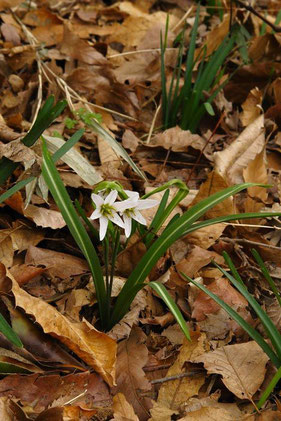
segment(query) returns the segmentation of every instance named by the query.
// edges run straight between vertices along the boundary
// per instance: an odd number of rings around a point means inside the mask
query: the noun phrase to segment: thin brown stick
[[[276,250],[281,251],[281,247],[274,246],[269,244],[266,244],[258,242],[245,239],[239,238],[232,239],[227,237],[221,237],[221,240],[226,242],[235,243],[235,242],[242,243],[259,246],[259,247],[263,247],[272,249]]]
[[[200,371],[196,370],[198,371],[191,371],[186,373],[182,373],[172,376],[162,378],[154,380],[151,381],[151,384],[155,384],[164,383],[170,381],[172,381],[188,377],[192,377],[197,375],[201,375],[203,372],[204,371]]]
[[[234,0],[237,4],[244,8],[256,16],[264,22],[276,32],[280,33],[281,31],[281,27],[278,26],[272,23],[258,12],[251,6],[247,4],[240,0]]]

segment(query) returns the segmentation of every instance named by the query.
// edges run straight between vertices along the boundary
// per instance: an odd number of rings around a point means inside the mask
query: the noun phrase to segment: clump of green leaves
[[[199,15],[200,7],[198,6],[194,24],[191,33],[191,37],[185,62],[185,70],[183,80],[183,86],[180,88],[180,82],[183,62],[184,50],[184,40],[185,28],[177,38],[179,47],[178,51],[177,64],[174,69],[168,90],[166,86],[167,82],[165,68],[165,54],[167,46],[167,39],[169,19],[167,19],[164,40],[161,34],[160,44],[161,50],[161,74],[162,96],[162,111],[163,125],[164,129],[176,126],[177,124],[184,130],[196,131],[202,117],[207,113],[214,115],[212,103],[219,92],[224,86],[227,80],[219,85],[219,81],[223,74],[223,63],[233,48],[236,38],[236,32],[234,29],[231,35],[226,37],[214,53],[207,59],[206,54],[207,50],[205,45],[199,55],[195,56],[196,46],[196,40],[199,22]],[[193,81],[193,74],[195,67],[200,60],[195,81]]]
[[[158,238],[157,233],[174,208],[188,193],[188,188],[179,180],[174,180],[156,189],[143,197],[144,199],[159,191],[165,191],[154,218],[149,227],[140,226],[137,222],[134,228],[139,230],[146,248],[146,252],[129,276],[115,302],[114,303],[110,295],[112,280],[108,282],[109,290],[105,284],[101,264],[96,250],[79,216],[80,215],[95,237],[96,235],[81,208],[75,209],[64,185],[44,143],[43,144],[43,161],[42,174],[57,205],[60,210],[73,237],[87,260],[93,276],[97,298],[101,328],[107,332],[124,317],[129,310],[131,304],[139,290],[148,285],[157,291],[175,317],[187,337],[189,337],[187,327],[182,315],[165,288],[163,284],[155,282],[147,282],[147,277],[159,259],[175,241],[193,231],[206,226],[226,221],[265,216],[280,215],[280,213],[253,213],[229,215],[204,221],[198,221],[207,211],[227,198],[244,189],[257,184],[247,183],[231,187],[216,193],[196,204],[181,216],[175,215]],[[117,256],[120,246],[115,247],[118,231],[111,230],[111,237],[107,240],[112,242],[115,250],[113,254]],[[114,186],[107,183],[106,186],[102,185],[99,189],[114,189],[122,193],[123,187],[114,182]],[[172,186],[178,186],[178,192],[173,200],[168,204],[169,193]],[[114,262],[112,262],[110,270],[114,270]]]
[[[268,398],[281,377],[281,335],[279,331],[265,311],[248,290],[228,254],[224,251],[223,256],[231,272],[231,274],[215,263],[214,264],[229,280],[245,298],[256,314],[264,328],[271,345],[265,340],[259,332],[248,323],[233,309],[226,303],[216,295],[210,291],[204,286],[182,273],[182,274],[186,279],[194,284],[209,296],[227,312],[233,320],[235,320],[262,349],[267,354],[271,361],[277,369],[277,372],[271,381],[257,404],[257,408],[261,408]],[[279,291],[269,272],[259,254],[254,248],[252,253],[270,287],[281,309],[281,296]]]
[[[100,125],[102,122],[102,116],[101,114],[92,112],[84,108],[79,108],[78,111],[76,111],[77,116],[86,124],[90,126],[92,125],[93,121],[94,120],[98,122]],[[73,121],[75,121],[74,119]]]

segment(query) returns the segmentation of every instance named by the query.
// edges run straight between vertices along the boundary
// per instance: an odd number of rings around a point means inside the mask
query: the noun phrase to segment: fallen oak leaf
[[[209,352],[192,359],[195,363],[203,362],[205,367],[208,371],[208,373],[216,373],[222,375],[222,381],[229,390],[241,399],[247,399],[251,400],[253,395],[256,393],[264,380],[266,369],[266,365],[269,358],[255,341],[248,341],[250,342],[224,346],[214,351]]]
[[[24,309],[27,314],[32,315],[42,328],[44,332],[49,334],[57,339],[65,345],[90,366],[94,368],[111,387],[115,382],[115,368],[116,352],[117,346],[115,341],[106,334],[95,329],[90,323],[85,320],[81,322],[72,322],[58,312],[54,307],[40,299],[32,296],[22,289],[19,286],[11,274],[7,272],[7,276],[12,280],[12,293],[14,294],[16,305]]]

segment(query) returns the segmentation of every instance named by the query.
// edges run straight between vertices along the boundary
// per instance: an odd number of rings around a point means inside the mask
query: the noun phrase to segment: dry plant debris
[[[0,334],[0,419],[4,421],[68,421],[105,420],[128,421],[281,420],[280,385],[261,410],[256,412],[255,404],[275,374],[274,367],[264,352],[213,300],[183,279],[180,272],[197,279],[220,297],[263,334],[262,328],[243,297],[211,262],[224,265],[221,253],[227,250],[249,290],[267,312],[280,331],[280,308],[253,260],[250,250],[253,246],[258,250],[281,292],[281,223],[277,218],[218,224],[200,229],[177,241],[160,260],[149,276],[151,280],[160,280],[177,302],[190,327],[191,343],[185,340],[173,317],[154,291],[148,288],[138,293],[129,313],[107,334],[96,329],[96,296],[88,266],[73,240],[60,213],[40,176],[42,157],[40,144],[29,148],[19,141],[35,121],[40,108],[48,96],[67,100],[68,106],[45,132],[48,148],[54,153],[77,129],[85,127],[84,135],[66,157],[62,157],[56,165],[72,198],[77,198],[89,217],[92,211],[90,196],[92,186],[102,180],[118,181],[127,189],[144,193],[176,177],[186,182],[191,192],[175,210],[180,213],[217,191],[245,181],[272,185],[269,189],[254,187],[236,197],[227,199],[205,214],[208,219],[241,212],[257,212],[265,208],[281,211],[281,100],[280,27],[276,21],[281,9],[281,0],[255,0],[245,7],[243,1],[217,0],[204,1],[200,11],[195,54],[206,44],[206,55],[212,54],[235,25],[243,25],[246,38],[234,47],[224,65],[224,86],[213,102],[214,116],[205,114],[196,132],[184,131],[178,126],[163,130],[161,116],[160,32],[164,33],[168,14],[169,21],[165,62],[167,83],[171,81],[178,54],[178,44],[173,42],[185,25],[184,50],[186,55],[197,4],[195,0],[148,0],[92,1],[82,0],[42,1],[0,0],[0,156],[21,164],[1,188],[1,194],[23,178],[34,174],[37,181],[30,187],[16,193],[0,205],[0,269],[1,311],[21,338],[24,348],[17,349]],[[124,147],[146,177],[146,181],[137,176],[104,139],[74,114],[81,109],[100,114],[103,127]],[[134,234],[124,253],[118,257],[113,296],[117,296],[126,279],[145,251],[143,240]],[[155,210],[149,209],[145,217],[153,218]],[[199,71],[196,64],[192,76],[194,82]]]

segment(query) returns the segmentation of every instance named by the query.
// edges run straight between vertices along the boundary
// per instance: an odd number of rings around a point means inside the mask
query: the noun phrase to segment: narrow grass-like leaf
[[[237,280],[214,261],[214,264],[230,281],[233,284],[249,303],[259,318],[265,329],[269,338],[270,339],[275,350],[281,362],[281,336],[278,330],[272,321],[268,316],[266,312],[264,311],[260,305],[255,299],[249,292],[245,286],[241,281],[241,278]]]
[[[94,281],[101,320],[102,327],[105,328],[108,324],[106,307],[108,304],[106,298],[106,293],[102,271],[98,257],[94,247],[79,217],[76,212],[74,207],[56,168],[43,139],[43,160],[42,173],[45,180],[56,203],[59,208],[66,223],[72,235],[86,259],[88,263],[92,273]]]
[[[80,129],[72,135],[65,143],[65,144],[58,149],[52,156],[53,163],[54,162],[56,162],[64,155],[80,140],[83,135],[85,131],[84,129]]]
[[[44,131],[62,112],[66,105],[66,101],[61,101],[53,107],[54,100],[53,96],[49,97],[40,111],[34,124],[31,129],[27,134],[22,140],[23,144],[28,147],[32,146],[41,135]],[[7,179],[14,171],[20,164],[20,163],[12,161],[5,157],[0,160],[0,185],[3,185]]]
[[[259,410],[262,407],[270,395],[277,384],[281,378],[281,365],[270,382],[266,388],[256,406]]]
[[[24,347],[20,339],[16,333],[13,330],[1,313],[0,314],[0,330],[5,337],[12,343],[16,346],[20,348]]]
[[[227,304],[216,295],[210,291],[204,286],[193,280],[189,277],[183,273],[180,274],[187,280],[197,286],[200,290],[204,292],[210,297],[231,316],[231,318],[237,322],[249,335],[252,339],[256,341],[257,343],[263,350],[265,352],[276,367],[279,368],[281,364],[281,361],[272,349],[266,342],[260,334],[249,324],[234,310]]]
[[[233,186],[216,193],[198,203],[186,212],[165,230],[155,242],[150,247],[131,274],[119,294],[114,308],[111,322],[112,326],[118,322],[126,313],[131,304],[127,299],[128,291],[135,285],[139,283],[143,283],[146,278],[158,260],[173,243],[183,235],[190,228],[192,224],[205,214],[208,210],[232,195],[237,193],[244,189],[258,184],[252,183],[246,183],[234,186]]]
[[[10,197],[15,193],[24,187],[32,181],[35,180],[35,176],[32,176],[18,182],[12,187],[1,195],[0,198],[0,203],[2,203]]]
[[[138,175],[144,180],[146,180],[146,178],[144,174],[138,167],[131,158],[123,147],[116,141],[114,137],[109,134],[96,120],[92,119],[91,124],[88,126],[92,127],[97,134],[104,138],[104,139],[112,148],[117,154],[119,156],[123,158],[131,167],[135,172]]]
[[[271,288],[271,289],[275,296],[281,308],[281,297],[279,292],[275,284],[275,283],[270,275],[270,274],[257,250],[253,249],[251,250],[254,257],[260,267],[265,278],[269,284]]]
[[[175,318],[187,339],[190,341],[190,336],[188,328],[184,319],[178,307],[172,298],[163,284],[154,281],[148,283],[149,286],[156,291],[163,300]]]

